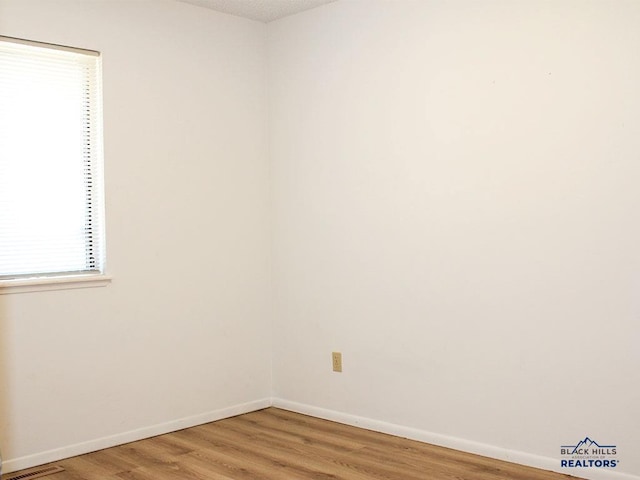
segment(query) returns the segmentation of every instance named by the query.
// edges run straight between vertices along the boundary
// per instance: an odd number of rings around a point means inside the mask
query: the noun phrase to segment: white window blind
[[[97,53],[0,37],[0,280],[102,272],[104,263],[103,208],[102,204],[101,85],[100,57]]]

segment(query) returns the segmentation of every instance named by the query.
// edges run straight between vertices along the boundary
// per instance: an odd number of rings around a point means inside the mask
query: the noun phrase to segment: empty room
[[[0,0],[0,474],[3,480],[205,480],[286,479],[382,480],[640,480],[640,0]]]

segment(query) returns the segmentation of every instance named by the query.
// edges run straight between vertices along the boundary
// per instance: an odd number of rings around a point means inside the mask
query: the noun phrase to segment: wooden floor
[[[565,480],[573,477],[499,461],[318,419],[273,408],[244,415],[68,459],[50,464],[64,467],[65,471],[47,476],[43,480],[255,480],[261,479],[296,480],[529,480]],[[8,475],[9,478],[31,471],[26,470]]]

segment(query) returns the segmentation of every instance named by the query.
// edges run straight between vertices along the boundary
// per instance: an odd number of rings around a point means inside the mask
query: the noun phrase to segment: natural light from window
[[[99,57],[75,52],[0,41],[0,277],[4,278],[85,272],[98,273],[102,271],[103,255],[100,162],[100,113]]]

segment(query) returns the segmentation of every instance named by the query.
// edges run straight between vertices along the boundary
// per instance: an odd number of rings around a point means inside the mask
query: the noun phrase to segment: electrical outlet
[[[342,354],[339,352],[332,352],[332,357],[333,371],[336,372],[342,372]]]

